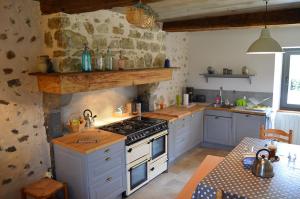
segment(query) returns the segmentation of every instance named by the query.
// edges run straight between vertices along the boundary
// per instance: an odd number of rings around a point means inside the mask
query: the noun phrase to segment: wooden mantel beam
[[[62,12],[70,14],[95,11],[102,9],[110,9],[114,7],[122,7],[129,6],[133,5],[139,1],[137,0],[39,0],[42,14],[50,14],[60,12]],[[161,1],[162,0],[144,0],[141,2],[145,3],[149,3]]]
[[[224,16],[212,17],[202,18],[187,20],[180,21],[166,22],[163,25],[163,30],[170,32],[187,32],[198,31],[217,30],[233,28],[244,27],[251,27],[264,26],[264,22],[265,12],[256,12],[254,13],[249,13],[232,15]],[[281,25],[300,24],[300,8],[289,9],[279,10],[268,12],[267,23],[269,25]]]

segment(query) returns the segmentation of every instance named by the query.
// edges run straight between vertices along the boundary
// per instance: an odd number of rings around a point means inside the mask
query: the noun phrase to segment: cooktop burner
[[[127,136],[126,143],[128,145],[132,144],[136,142],[152,135],[159,132],[166,130],[168,127],[167,123],[165,120],[150,118],[138,116],[139,117],[135,117],[118,122],[107,125],[100,127],[100,129],[120,134]]]

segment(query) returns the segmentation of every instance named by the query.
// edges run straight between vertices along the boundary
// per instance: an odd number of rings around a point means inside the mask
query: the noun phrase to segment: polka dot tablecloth
[[[223,198],[236,199],[256,198],[259,199],[271,199],[275,198],[281,199],[285,198],[296,199],[300,199],[300,146],[290,144],[278,143],[277,155],[280,157],[280,161],[272,163],[275,174],[273,178],[262,178],[254,176],[250,170],[244,169],[242,162],[243,157],[243,153],[250,151],[253,146],[255,151],[256,151],[264,147],[269,141],[252,138],[244,138],[238,146],[207,176],[199,183],[193,194],[192,199],[215,199],[217,190],[221,190],[223,193]],[[289,154],[292,156],[292,162],[288,158]]]

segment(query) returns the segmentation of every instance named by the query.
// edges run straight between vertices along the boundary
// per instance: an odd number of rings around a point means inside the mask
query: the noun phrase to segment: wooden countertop
[[[206,103],[198,103],[188,108],[186,107],[178,106],[174,105],[164,109],[154,111],[153,114],[160,115],[162,115],[170,117],[177,118],[175,119],[181,118],[194,113],[197,112],[205,110],[205,108],[210,104]]]
[[[238,113],[253,115],[266,116],[266,112],[265,111],[261,111],[249,110],[245,109],[231,108],[214,107],[213,107],[210,106],[205,108],[207,110],[215,110],[224,111]]]
[[[144,112],[143,116],[148,117],[162,119],[169,121],[173,121],[175,120],[200,111],[209,110],[215,110],[231,112],[246,114],[255,115],[265,116],[266,112],[264,111],[246,110],[247,109],[231,108],[213,107],[208,103],[196,103],[195,105],[189,108],[174,105],[161,110],[157,110],[153,112],[145,113]]]
[[[148,113],[143,113],[143,115],[144,117],[153,118],[165,120],[170,121],[174,121],[178,119],[177,117],[173,116],[165,115],[153,112],[146,112]]]
[[[92,129],[81,132],[63,136],[64,137],[57,138],[53,140],[52,141],[53,144],[56,144],[69,149],[76,151],[80,153],[87,154],[106,147],[126,139],[126,136],[124,136],[117,134],[97,129]],[[81,140],[88,140],[92,141],[96,140],[98,142],[84,143],[79,143],[77,142]]]

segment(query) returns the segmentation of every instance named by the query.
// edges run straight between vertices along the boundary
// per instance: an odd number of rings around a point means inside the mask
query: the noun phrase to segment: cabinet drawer
[[[215,116],[224,117],[232,117],[232,113],[231,112],[223,111],[210,110],[206,110],[205,113],[205,115]]]
[[[192,116],[186,116],[182,118],[181,118],[177,120],[176,119],[175,125],[176,123],[176,129],[180,129],[188,126],[189,120],[191,117]]]
[[[106,172],[112,169],[113,168],[121,166],[125,167],[125,155],[123,151],[121,151],[112,155],[106,155],[102,157],[96,159],[88,165],[89,169],[89,183],[92,184],[99,180],[105,172]],[[120,169],[120,171],[124,171],[122,170]]]
[[[89,163],[93,163],[94,161],[98,161],[102,159],[104,159],[108,156],[113,156],[113,155],[122,151],[124,154],[125,152],[125,142],[123,141],[109,146],[105,148],[94,152],[88,155],[88,161]]]
[[[123,165],[120,165],[120,166],[104,174],[102,178],[100,179],[95,183],[90,186],[90,193],[91,199],[100,199],[113,198],[113,196],[117,196],[122,194],[121,193],[125,190],[123,182],[122,169]]]

